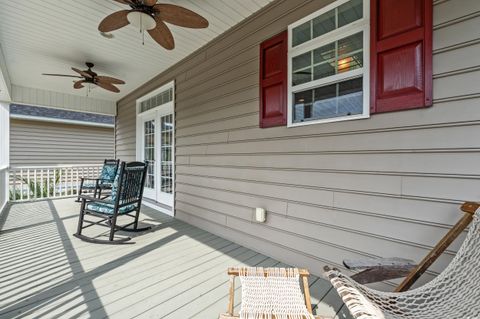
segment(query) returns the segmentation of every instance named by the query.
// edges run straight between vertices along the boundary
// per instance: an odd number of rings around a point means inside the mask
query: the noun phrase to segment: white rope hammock
[[[476,212],[473,221],[464,243],[448,267],[436,278],[422,287],[401,293],[389,293],[374,290],[357,283],[347,276],[342,274],[337,270],[327,271],[326,275],[335,287],[355,319],[435,319],[439,318],[452,319],[469,319],[480,318],[480,213]]]
[[[240,319],[300,319],[309,318],[314,319],[313,315],[308,312],[303,294],[300,287],[299,270],[292,268],[241,268],[239,271],[239,276],[242,286],[242,301],[240,313]]]

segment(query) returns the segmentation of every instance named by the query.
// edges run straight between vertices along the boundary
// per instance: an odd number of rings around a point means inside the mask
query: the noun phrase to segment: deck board
[[[226,310],[228,298],[228,277],[225,270],[231,266],[287,266],[278,261],[195,227],[179,221],[146,207],[142,208],[141,223],[154,226],[153,231],[140,234],[132,239],[135,244],[115,246],[86,243],[72,236],[76,229],[79,205],[71,199],[56,200],[22,203],[11,205],[0,236],[0,318],[182,318],[213,319]],[[342,302],[324,279],[312,275],[310,282],[312,301],[317,314],[340,318],[350,318]],[[235,294],[235,308],[238,312],[241,301],[241,288],[238,279]],[[103,237],[107,229],[92,227],[86,234]]]

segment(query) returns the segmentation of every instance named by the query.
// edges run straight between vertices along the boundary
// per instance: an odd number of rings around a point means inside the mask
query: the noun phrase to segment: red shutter
[[[432,0],[371,0],[371,113],[394,111],[432,106]]]
[[[260,127],[264,128],[276,126],[286,125],[287,121],[287,67],[288,33],[285,31],[262,43],[260,47]]]

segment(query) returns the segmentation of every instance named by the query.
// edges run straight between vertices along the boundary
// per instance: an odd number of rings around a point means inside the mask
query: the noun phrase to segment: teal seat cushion
[[[114,206],[113,204],[101,203],[91,203],[87,204],[86,209],[92,211],[105,214],[113,215],[114,213]],[[132,204],[123,207],[119,209],[119,215],[124,214],[126,214],[136,209],[138,205],[134,204]]]

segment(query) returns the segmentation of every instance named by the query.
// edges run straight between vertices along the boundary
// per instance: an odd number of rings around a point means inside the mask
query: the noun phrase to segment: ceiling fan
[[[175,45],[174,39],[172,34],[165,22],[179,26],[189,28],[207,28],[209,23],[205,18],[194,12],[183,7],[171,4],[157,4],[157,0],[113,0],[122,4],[129,5],[131,9],[118,11],[104,18],[98,26],[98,30],[103,33],[107,33],[121,28],[130,24],[138,28],[142,33],[146,30],[156,42],[168,50],[174,49]]]
[[[50,74],[43,73],[42,75],[53,76],[79,78],[80,80],[75,81],[73,87],[75,89],[80,89],[84,87],[84,84],[91,85],[96,85],[104,89],[112,92],[119,93],[120,91],[114,84],[118,85],[126,83],[122,80],[118,79],[112,77],[99,75],[95,72],[91,70],[94,66],[94,64],[88,61],[85,65],[89,68],[86,70],[81,70],[77,68],[73,67],[72,68],[78,75]]]

